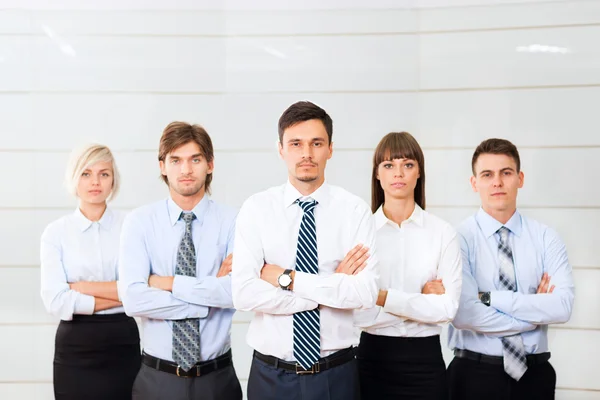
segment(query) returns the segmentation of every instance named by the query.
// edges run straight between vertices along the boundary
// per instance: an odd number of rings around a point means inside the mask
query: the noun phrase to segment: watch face
[[[286,274],[283,274],[279,276],[278,281],[279,285],[283,287],[288,287],[291,283],[292,280],[290,276]]]

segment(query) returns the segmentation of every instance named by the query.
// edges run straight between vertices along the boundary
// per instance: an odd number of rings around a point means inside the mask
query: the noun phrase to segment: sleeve
[[[41,238],[40,258],[41,264],[41,296],[46,310],[51,314],[63,320],[68,321],[72,320],[74,314],[79,314],[90,315],[94,313],[95,304],[95,300],[93,296],[82,294],[70,289],[63,263],[62,254],[62,250],[60,242],[60,232],[57,232],[49,226],[45,230]]]
[[[314,309],[319,306],[317,302],[303,298],[294,292],[280,289],[260,279],[260,273],[264,263],[264,256],[259,227],[254,217],[259,213],[259,208],[254,205],[252,197],[245,202],[240,211],[236,224],[235,243],[231,279],[233,302],[236,309],[242,311],[252,311],[276,315],[290,315],[300,312]]]
[[[212,276],[201,279],[179,275],[175,275],[172,292],[175,297],[186,302],[210,307],[225,308],[232,308],[233,304],[231,290],[231,273],[226,276],[220,277]],[[235,232],[235,217],[228,228],[228,234],[226,252],[225,256],[232,252],[233,248]],[[225,257],[221,257],[221,264]]]
[[[416,293],[408,293],[393,289],[389,290],[383,310],[412,320],[431,324],[451,321],[455,316],[458,309],[461,294],[462,280],[462,257],[456,232],[448,226],[448,232],[444,232],[445,239],[440,255],[437,279],[441,279],[445,289],[445,293],[441,295]]]
[[[478,286],[472,272],[472,267],[469,255],[469,247],[465,237],[459,234],[463,263],[463,269],[462,292],[458,311],[452,323],[456,329],[464,329],[486,334],[492,337],[502,337],[533,330],[537,327],[527,322],[519,320],[509,315],[503,313],[485,305],[479,299],[479,293]]]
[[[569,263],[565,246],[560,238],[554,231],[547,229],[544,235],[544,254],[543,258],[544,270],[551,278],[550,285],[556,285],[553,293],[539,294],[527,294],[509,291],[497,291],[491,292],[491,306],[499,311],[518,319],[538,325],[542,325],[567,322],[570,318],[574,300],[574,284],[572,274],[572,268]]]
[[[349,220],[356,224],[349,227],[356,232],[354,244],[347,251],[358,244],[364,244],[369,248],[370,256],[364,269],[356,275],[349,275],[341,273],[336,273],[328,275],[317,275],[300,272],[296,272],[294,282],[293,291],[299,296],[325,306],[341,309],[367,309],[375,306],[378,294],[377,282],[378,278],[374,218],[365,203],[354,210],[354,215],[348,215]]]
[[[122,288],[122,302],[128,316],[168,320],[177,320],[189,318],[205,318],[208,314],[208,307],[189,303],[178,299],[170,292],[148,286],[148,279],[151,273],[151,261],[147,249],[143,228],[143,223],[136,214],[132,213],[126,217],[122,230],[120,245],[119,268],[119,275]]]

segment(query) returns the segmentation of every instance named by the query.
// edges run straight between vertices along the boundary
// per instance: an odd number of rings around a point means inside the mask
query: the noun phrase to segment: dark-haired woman
[[[440,339],[443,324],[452,320],[457,312],[461,289],[461,252],[456,232],[449,224],[425,211],[425,169],[423,152],[415,138],[406,132],[387,134],[377,146],[373,160],[372,183],[372,203],[377,233],[377,253],[380,264],[380,289],[376,308],[356,312],[356,323],[362,330],[358,354],[362,399],[447,399],[446,369],[441,350]]]

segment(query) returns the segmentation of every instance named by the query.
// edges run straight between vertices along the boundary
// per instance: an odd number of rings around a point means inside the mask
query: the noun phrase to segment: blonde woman
[[[100,145],[90,145],[73,154],[66,175],[66,183],[70,192],[77,197],[79,204],[75,211],[49,224],[41,237],[41,296],[47,311],[61,320],[56,334],[54,364],[54,390],[56,399],[131,399],[132,385],[140,366],[141,359],[138,328],[134,319],[124,314],[118,291],[117,265],[119,248],[119,238],[124,214],[107,206],[107,202],[115,197],[119,189],[119,174],[113,155],[108,147]]]

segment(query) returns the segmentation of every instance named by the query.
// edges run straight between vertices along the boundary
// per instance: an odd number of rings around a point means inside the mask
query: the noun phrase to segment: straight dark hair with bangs
[[[415,201],[422,209],[426,209],[425,184],[425,168],[424,155],[420,146],[414,137],[410,134],[406,132],[392,132],[383,137],[376,148],[373,159],[371,198],[371,206],[373,214],[384,202],[385,198],[384,193],[377,175],[379,164],[385,161],[391,161],[395,159],[408,159],[415,160],[419,167],[419,172],[420,176],[414,190],[414,197]]]

